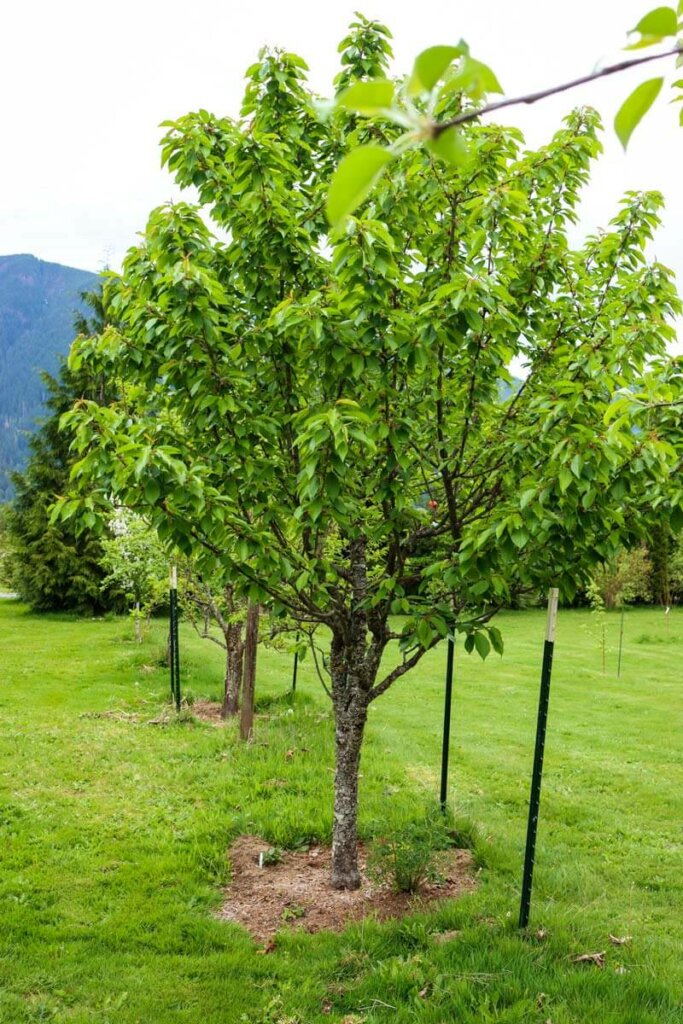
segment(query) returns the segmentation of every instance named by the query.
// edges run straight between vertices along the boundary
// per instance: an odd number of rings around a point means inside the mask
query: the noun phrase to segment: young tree
[[[645,545],[638,545],[630,550],[622,549],[612,559],[597,566],[591,577],[589,595],[594,594],[598,596],[602,607],[611,610],[639,599],[647,601],[651,592],[650,581],[652,566]]]
[[[136,407],[83,405],[68,416],[82,453],[74,478],[84,486],[79,509],[90,511],[112,490],[125,505],[143,507],[163,537],[240,581],[241,592],[302,624],[328,626],[336,759],[332,882],[340,889],[359,885],[356,834],[359,762],[368,707],[451,631],[483,656],[503,645],[491,619],[512,593],[557,583],[570,597],[595,565],[640,535],[643,514],[681,455],[680,438],[670,441],[672,415],[662,396],[680,395],[679,379],[664,353],[679,305],[668,269],[644,257],[662,202],[657,194],[628,194],[608,231],[572,250],[566,236],[598,148],[598,116],[587,109],[574,113],[546,147],[528,154],[514,128],[467,126],[468,160],[456,168],[439,162],[421,148],[405,151],[346,230],[329,233],[324,213],[329,174],[346,148],[366,140],[390,138],[391,130],[343,111],[321,124],[304,84],[305,64],[291,54],[267,53],[250,70],[241,121],[219,119],[202,110],[169,125],[162,152],[178,183],[199,190],[200,210],[181,203],[154,211],[142,244],[129,253],[122,276],[110,278],[109,293],[119,328],[78,346],[72,362],[95,361],[137,389]],[[343,87],[357,77],[384,75],[388,46],[385,28],[360,20],[343,44]],[[515,356],[526,363],[526,379],[510,391],[509,365]],[[395,639],[401,652],[381,669],[382,657]],[[212,237],[208,216],[225,229],[227,242]]]
[[[223,649],[226,655],[223,699],[220,717],[230,718],[239,712],[245,666],[250,666],[249,671],[255,676],[257,650],[250,652],[247,648],[249,643],[277,644],[284,634],[293,632],[292,624],[280,620],[267,622],[265,630],[258,630],[258,615],[248,631],[249,602],[240,597],[235,584],[217,575],[208,577],[199,572],[191,559],[183,559],[179,565],[180,589],[180,602],[188,619],[198,635],[213,642]]]
[[[181,604],[190,622],[198,635],[215,643],[225,651],[226,659],[221,717],[227,718],[238,714],[242,684],[245,641],[244,637],[245,603],[236,595],[234,584],[208,579],[198,572],[191,560],[187,559],[180,564]]]
[[[169,559],[154,530],[139,516],[120,507],[109,524],[111,535],[102,540],[101,564],[107,574],[103,581],[103,587],[111,587],[124,594],[134,621],[135,639],[140,644],[143,639],[143,624],[148,626],[154,610],[165,602],[168,595]]]

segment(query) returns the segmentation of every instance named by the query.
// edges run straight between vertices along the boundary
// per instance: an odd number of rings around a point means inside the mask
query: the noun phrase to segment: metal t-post
[[[619,678],[621,673],[623,643],[624,631],[624,623],[625,609],[622,604],[620,626],[620,631],[618,655],[617,677]]]
[[[169,596],[169,633],[168,646],[170,675],[171,697],[172,701],[175,701],[175,634],[174,600],[173,577],[173,568],[170,571]]]
[[[519,928],[526,928],[529,921],[537,831],[539,814],[541,785],[551,677],[558,602],[558,588],[552,588],[549,592],[548,603],[547,626],[544,646],[534,759],[529,809],[519,923]]]
[[[296,692],[298,669],[298,648],[294,654],[293,666],[292,683],[291,688],[292,692]],[[297,633],[296,638],[296,642],[298,643],[301,636]]]
[[[177,569],[173,566],[170,573],[170,660],[171,682],[171,694],[178,712],[180,708],[181,698],[180,687],[180,669],[179,646],[178,617],[177,590]]]
[[[447,643],[447,658],[444,709],[444,719],[441,766],[440,804],[442,813],[446,813],[448,785],[448,773],[450,736],[452,690],[455,640],[449,635]]]

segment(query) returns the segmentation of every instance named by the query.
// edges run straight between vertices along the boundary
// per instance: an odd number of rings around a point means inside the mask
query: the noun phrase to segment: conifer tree
[[[60,430],[60,418],[78,400],[92,400],[106,405],[109,390],[102,374],[93,375],[84,369],[74,372],[63,362],[57,377],[43,372],[42,377],[49,394],[46,404],[48,412],[42,424],[30,441],[31,454],[25,471],[13,475],[16,496],[6,518],[11,552],[7,560],[9,583],[34,610],[73,610],[97,613],[117,603],[114,594],[101,591],[106,572],[101,566],[102,548],[100,539],[87,528],[78,533],[72,522],[50,523],[50,511],[54,501],[66,491],[72,460],[69,433]],[[104,329],[105,323],[101,292],[85,293],[81,296],[94,313],[90,320],[78,313],[73,324],[80,335],[95,334]]]

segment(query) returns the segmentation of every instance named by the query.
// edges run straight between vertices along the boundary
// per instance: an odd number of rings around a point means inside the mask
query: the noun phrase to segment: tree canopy
[[[384,75],[373,77],[369,70],[359,80],[343,81],[340,75],[336,82],[338,90],[332,105],[361,115],[390,122],[400,130],[390,140],[374,139],[353,148],[342,160],[331,182],[326,209],[331,225],[338,226],[357,208],[392,161],[413,146],[423,146],[441,161],[458,166],[469,159],[469,142],[461,127],[483,117],[517,105],[535,103],[593,81],[668,58],[669,84],[675,94],[672,103],[683,103],[683,79],[670,71],[683,66],[683,0],[676,7],[660,6],[645,14],[628,34],[627,50],[647,51],[561,83],[553,83],[537,91],[520,96],[489,100],[490,95],[504,92],[493,69],[473,57],[465,40],[431,46],[417,55],[410,75],[392,82]],[[625,150],[635,129],[659,97],[667,77],[663,74],[639,83],[622,104],[614,120],[615,131]],[[651,51],[663,43],[670,44],[670,49]],[[683,126],[683,107],[679,111],[679,123]]]

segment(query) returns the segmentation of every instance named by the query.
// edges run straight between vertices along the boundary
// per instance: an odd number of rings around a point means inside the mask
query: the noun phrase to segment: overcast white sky
[[[159,122],[202,106],[220,115],[238,114],[244,72],[263,44],[280,45],[303,55],[311,68],[311,83],[321,93],[329,96],[338,58],[336,47],[357,7],[388,24],[394,35],[395,71],[408,71],[417,52],[426,46],[466,38],[475,56],[492,65],[509,96],[567,80],[617,58],[626,33],[655,0],[482,0],[412,0],[305,0],[236,2],[227,0],[117,0],[110,5],[83,0],[27,0],[3,4],[0,86],[3,143],[0,167],[0,254],[29,252],[41,258],[97,271],[107,262],[115,268],[145,223],[149,209],[175,195],[169,176],[159,168]],[[582,225],[588,230],[609,220],[624,189],[659,188],[667,198],[665,225],[654,248],[658,258],[676,269],[683,290],[683,131],[678,126],[678,108],[669,106],[667,95],[637,132],[625,156],[610,129],[605,134],[606,151],[586,193]],[[576,104],[592,102],[609,124],[622,100],[637,81],[661,73],[655,69],[630,72],[536,105],[504,112],[506,121],[523,127],[530,145],[540,144],[555,130],[564,114]]]

